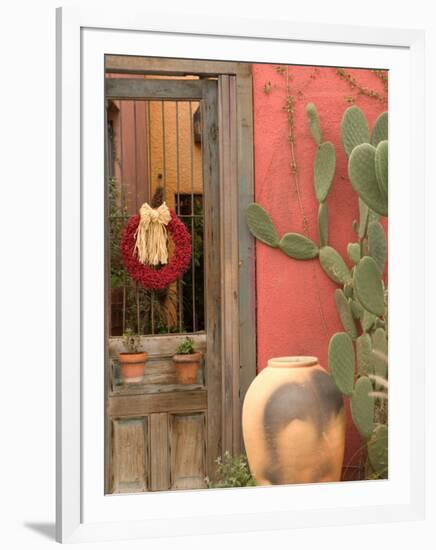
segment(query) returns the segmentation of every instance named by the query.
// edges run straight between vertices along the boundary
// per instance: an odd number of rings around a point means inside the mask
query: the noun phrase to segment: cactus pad
[[[324,142],[319,147],[317,151],[314,163],[314,173],[315,191],[317,199],[321,203],[325,201],[329,193],[335,172],[336,164],[336,155],[334,145],[330,142]]]
[[[374,373],[382,378],[386,378],[387,374],[387,362],[388,346],[386,334],[385,330],[380,327],[375,330],[372,336],[372,361],[374,365]]]
[[[306,105],[306,111],[308,119],[309,125],[310,130],[315,141],[317,145],[320,145],[322,141],[322,136],[318,114],[315,106],[312,102]]]
[[[330,340],[328,352],[328,365],[334,381],[339,390],[346,395],[350,395],[353,393],[355,366],[355,357],[353,343],[351,337],[346,333],[336,333]]]
[[[307,260],[312,259],[318,256],[319,250],[316,244],[308,238],[300,234],[294,233],[286,233],[279,242],[279,247],[283,253],[292,258],[300,260]]]
[[[370,209],[369,208],[368,215],[368,224],[372,223],[373,222],[377,222],[379,221],[381,216],[377,213]]]
[[[371,222],[368,227],[368,238],[369,254],[374,260],[377,265],[380,274],[382,274],[385,266],[387,249],[385,232],[382,226],[379,222]]]
[[[351,305],[350,303],[352,313],[355,319],[361,319],[364,313],[364,311],[361,305],[355,300],[351,300]]]
[[[348,169],[349,177],[353,187],[359,195],[359,196],[369,207],[380,215],[387,216],[388,212],[388,206],[387,197],[381,193],[377,180],[375,164],[375,159],[376,149],[368,143],[364,143],[354,148],[349,158]]]
[[[345,112],[341,124],[341,132],[343,147],[348,157],[355,147],[363,143],[369,143],[370,139],[368,124],[364,115],[360,108],[356,106],[351,106]]]
[[[358,203],[359,205],[359,220],[358,235],[361,239],[365,236],[367,229],[369,213],[369,209],[367,204],[359,197]]]
[[[328,245],[328,208],[326,203],[320,203],[318,211],[318,229],[320,244],[321,247]]]
[[[372,145],[375,147],[383,140],[388,140],[388,112],[386,111],[381,113],[377,119],[374,126],[372,133],[371,140]]]
[[[335,249],[329,246],[323,246],[319,252],[319,257],[321,266],[327,275],[335,282],[341,284],[345,284],[351,282],[351,275],[349,269],[340,255]]]
[[[346,297],[347,298],[352,298],[353,296],[353,288],[352,284],[348,283],[344,285],[344,289],[343,290]]]
[[[346,297],[344,293],[341,289],[335,289],[335,301],[338,313],[345,331],[354,339],[357,337],[357,332],[355,323],[349,302]]]
[[[361,322],[362,330],[365,332],[369,332],[372,328],[377,318],[376,316],[364,309],[363,312],[363,316],[361,316]]]
[[[388,194],[388,141],[381,141],[378,145],[376,149],[375,156],[375,167],[377,182],[381,193],[387,200]]]
[[[365,255],[356,266],[353,279],[354,287],[356,295],[359,301],[364,308],[371,313],[377,316],[382,316],[385,310],[383,285],[380,276],[379,270],[376,263],[373,258]]]
[[[249,229],[253,236],[262,242],[270,246],[275,248],[279,246],[279,238],[270,217],[262,207],[256,203],[251,203],[246,210],[246,221]]]
[[[368,333],[364,333],[358,337],[356,341],[356,353],[357,359],[358,371],[360,375],[367,375],[373,373],[372,360],[372,345],[371,338]]]
[[[386,425],[380,425],[376,427],[371,438],[368,442],[368,456],[370,463],[376,474],[380,477],[387,478],[388,476],[388,429]]]
[[[360,434],[366,439],[370,437],[374,429],[374,410],[375,402],[374,397],[370,395],[373,391],[373,388],[371,382],[368,377],[364,376],[358,379],[350,402],[353,421]]]
[[[358,243],[349,243],[347,247],[348,256],[353,263],[356,264],[359,262],[360,258],[360,244]]]

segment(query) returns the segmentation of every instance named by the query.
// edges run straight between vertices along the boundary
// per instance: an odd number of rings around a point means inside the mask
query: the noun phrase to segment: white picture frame
[[[130,539],[174,535],[225,533],[421,519],[424,515],[424,383],[425,377],[424,334],[418,321],[424,318],[424,287],[421,283],[421,268],[424,249],[425,174],[424,169],[424,33],[419,31],[303,24],[285,20],[257,20],[229,18],[185,17],[134,11],[60,8],[57,13],[57,329],[57,539],[61,542],[75,542]],[[389,195],[392,214],[389,219],[390,245],[390,361],[397,365],[390,382],[390,477],[389,481],[205,491],[193,491],[140,495],[104,496],[102,461],[104,445],[102,317],[103,313],[103,260],[102,187],[92,183],[103,180],[103,91],[105,53],[319,65],[358,66],[390,68],[390,135],[391,177],[403,192]]]

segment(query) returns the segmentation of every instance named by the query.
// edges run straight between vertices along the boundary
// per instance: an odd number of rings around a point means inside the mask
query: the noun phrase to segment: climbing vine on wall
[[[297,201],[301,217],[302,229],[302,236],[309,238],[309,221],[305,210],[302,190],[300,185],[296,149],[296,142],[295,113],[298,103],[305,100],[311,85],[321,75],[321,69],[317,67],[312,67],[305,82],[294,85],[293,67],[286,65],[277,65],[275,69],[277,74],[283,78],[283,85],[268,80],[263,86],[263,92],[267,95],[284,92],[284,97],[282,109],[286,117],[287,123],[287,141],[290,153],[289,168],[293,191]],[[368,86],[363,86],[356,77],[347,70],[342,68],[333,68],[331,69],[338,78],[348,84],[352,95],[345,96],[345,103],[354,104],[359,97],[365,97],[383,104],[387,103],[388,81],[388,75],[387,71],[375,69],[371,72],[381,81],[385,94]],[[321,293],[317,278],[317,271],[314,266],[313,273],[313,281],[318,303],[321,323],[325,334],[329,334],[327,323],[322,304]],[[345,176],[337,176],[344,180]]]
[[[374,70],[372,71],[382,83],[385,93],[384,95],[375,89],[360,84],[355,76],[354,76],[344,68],[336,68],[335,71],[336,75],[342,80],[347,83],[351,90],[357,94],[354,96],[346,96],[346,101],[349,103],[354,103],[356,96],[363,96],[376,100],[383,104],[386,104],[388,100],[388,80],[387,71],[379,70]]]
[[[307,81],[293,91],[291,84],[293,77],[289,66],[276,66],[276,72],[284,78],[285,97],[283,106],[283,110],[286,114],[288,131],[287,140],[289,146],[290,154],[289,166],[294,189],[298,202],[302,223],[302,232],[304,236],[308,238],[309,234],[309,224],[304,205],[302,192],[300,184],[296,154],[296,149],[295,112],[297,101],[301,100],[304,96],[304,92],[313,80],[315,80],[319,73],[319,68],[315,67],[310,73]],[[328,330],[324,311],[322,306],[321,295],[317,277],[317,272],[314,265],[312,275],[319,308],[320,317],[324,332],[328,335]],[[271,83],[269,83],[268,94],[272,89]]]

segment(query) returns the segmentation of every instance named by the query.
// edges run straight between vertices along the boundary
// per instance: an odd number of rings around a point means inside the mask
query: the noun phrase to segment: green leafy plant
[[[118,183],[116,177],[108,177],[108,198],[109,220],[110,266],[110,275],[111,289],[116,289],[122,287],[126,278],[126,273],[122,259],[119,245],[124,227],[128,218],[126,211],[120,205],[121,201],[120,192],[121,187]]]
[[[206,477],[206,481],[208,488],[223,488],[242,487],[257,486],[254,478],[250,471],[246,455],[242,454],[233,458],[227,450],[224,454],[223,458],[219,457],[216,459],[217,469],[216,473],[217,481],[212,482]]]
[[[185,355],[189,354],[193,354],[195,351],[194,344],[193,340],[189,337],[186,337],[184,341],[177,347],[176,352],[178,354]]]
[[[369,476],[387,478],[388,433],[387,416],[388,340],[388,291],[384,283],[383,275],[386,259],[386,235],[383,227],[379,222],[379,216],[388,216],[388,113],[382,113],[378,118],[371,133],[364,113],[356,106],[349,107],[344,113],[341,125],[342,144],[348,159],[348,173],[351,185],[358,195],[359,219],[352,222],[357,240],[348,244],[347,251],[352,267],[348,266],[340,253],[328,244],[328,210],[326,202],[333,184],[336,164],[336,155],[333,143],[323,142],[319,118],[315,106],[310,103],[307,107],[309,127],[317,148],[314,160],[314,192],[319,203],[318,220],[319,245],[302,235],[289,233],[280,238],[268,213],[258,204],[248,206],[246,220],[251,233],[265,244],[278,249],[295,260],[319,259],[321,267],[329,278],[341,287],[335,290],[335,303],[345,331],[333,335],[330,341],[328,353],[329,370],[339,390],[349,398],[354,424],[367,444]]]
[[[122,337],[122,341],[125,348],[130,353],[138,353],[140,350],[141,344],[140,340],[140,336],[130,329],[126,329]]]

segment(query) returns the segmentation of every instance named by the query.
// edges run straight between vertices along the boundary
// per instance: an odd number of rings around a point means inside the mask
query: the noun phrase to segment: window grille
[[[200,117],[202,108],[198,101],[120,100],[109,102],[107,114],[108,124],[108,169],[110,288],[110,336],[120,336],[128,327],[142,335],[193,333],[204,331],[205,326],[204,299],[204,252],[203,235],[204,223],[203,200]],[[191,265],[182,278],[162,291],[149,291],[138,285],[130,278],[123,265],[118,245],[129,216],[137,213],[142,203],[147,202],[156,208],[164,200],[174,209],[191,234],[192,246]],[[169,244],[171,256],[171,238]]]

